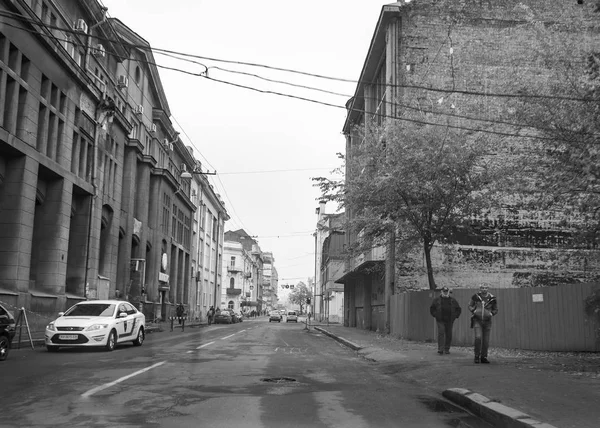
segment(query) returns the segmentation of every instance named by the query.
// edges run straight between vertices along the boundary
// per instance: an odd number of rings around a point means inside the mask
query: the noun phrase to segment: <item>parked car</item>
[[[108,351],[112,351],[118,343],[131,342],[136,346],[141,346],[145,337],[145,316],[128,302],[116,300],[99,300],[97,301],[86,301],[75,304],[64,313],[60,312],[58,318],[47,325],[45,332],[45,343],[49,352],[56,351],[61,347],[79,347],[102,346]]]
[[[298,322],[298,318],[297,313],[296,311],[288,311],[287,314],[286,319],[286,323],[289,322]]]
[[[269,317],[269,322],[275,322],[273,321],[281,322],[281,315],[279,311],[275,311],[271,313]]]
[[[230,324],[234,322],[233,317],[233,311],[228,309],[221,309],[221,310],[217,312],[214,319],[214,323],[217,324],[222,323],[226,324]]]
[[[0,305],[0,361],[6,360],[16,331],[15,326],[15,319],[13,314],[4,307],[5,306]]]

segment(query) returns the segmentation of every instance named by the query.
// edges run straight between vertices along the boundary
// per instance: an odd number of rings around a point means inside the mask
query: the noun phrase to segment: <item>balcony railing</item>
[[[371,249],[364,252],[350,260],[350,270],[353,270],[368,262],[382,261],[386,261],[386,247],[382,245]]]
[[[242,270],[241,268],[234,265],[227,265],[227,271],[230,272],[240,272]]]

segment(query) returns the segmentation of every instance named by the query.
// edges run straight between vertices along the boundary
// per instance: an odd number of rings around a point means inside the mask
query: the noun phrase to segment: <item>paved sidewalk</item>
[[[311,328],[328,335],[357,351],[358,355],[368,360],[378,362],[384,372],[404,377],[416,382],[458,404],[499,427],[526,427],[595,428],[600,427],[600,354],[546,353],[493,349],[492,342],[489,357],[491,364],[474,364],[472,348],[452,348],[449,355],[437,355],[437,344],[407,341],[369,331],[332,324],[311,324]]]

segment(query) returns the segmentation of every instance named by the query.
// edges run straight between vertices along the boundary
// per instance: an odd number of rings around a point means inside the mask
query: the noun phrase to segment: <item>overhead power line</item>
[[[435,122],[379,113],[374,113],[372,117],[380,117],[387,118],[424,125],[429,125],[475,132],[499,135],[506,137],[528,138],[551,141],[556,141],[556,138],[546,137],[539,135],[522,135],[524,134],[492,130],[485,128],[479,128]],[[262,93],[282,96],[335,108],[346,109],[346,106],[339,105],[276,91],[264,90],[249,86],[210,77],[204,73],[196,73],[147,61],[137,60],[161,68],[184,73],[216,82]],[[541,95],[499,94],[481,93],[470,91],[462,91],[462,93],[473,95],[519,97],[563,99],[568,99],[578,101],[592,101],[587,99],[556,97]],[[153,48],[143,45],[137,45],[125,42],[125,45],[143,50],[160,51],[201,58],[206,58],[200,56]],[[475,118],[463,117],[468,120],[476,120],[507,125],[520,128],[525,125]],[[402,87],[436,91],[461,93],[461,91],[448,90],[406,85],[396,85]],[[69,30],[36,22],[32,22],[38,25],[42,25],[48,28],[55,28],[65,32],[77,32],[73,30]],[[434,114],[460,117],[462,116],[431,111],[424,111]],[[107,40],[118,43],[118,41],[97,36],[92,36],[100,40]],[[349,109],[362,114],[367,113],[362,109]],[[59,41],[64,41],[51,34],[44,34]],[[24,31],[28,30],[18,26],[12,26]],[[542,129],[526,126],[530,128],[543,131]],[[72,39],[67,41],[76,44]],[[312,75],[316,77],[323,77],[318,75]],[[24,18],[20,14],[18,18]],[[10,26],[12,24],[4,23]]]
[[[135,44],[121,40],[116,40],[97,35],[89,35],[94,39],[120,44],[133,48],[161,53],[177,55],[185,57],[225,63],[242,65],[292,73],[317,78],[335,81],[351,83],[360,83],[368,85],[378,85],[397,88],[416,89],[441,93],[457,93],[474,96],[497,97],[520,98],[538,98],[590,102],[595,100],[584,97],[569,97],[557,95],[531,94],[505,93],[498,93],[447,89],[418,85],[392,84],[355,80],[324,75],[297,70],[249,62],[222,59],[204,56],[144,45]],[[81,34],[77,30],[50,25],[45,23],[28,18],[20,14],[7,11],[0,11],[0,16],[4,16],[38,25],[42,25],[46,28],[59,30],[66,33]],[[197,73],[186,72],[190,74],[195,74]]]

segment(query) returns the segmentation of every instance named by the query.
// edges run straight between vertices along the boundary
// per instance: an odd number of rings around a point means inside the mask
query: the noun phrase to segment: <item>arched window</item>
[[[231,299],[228,303],[228,308],[230,309],[234,309],[234,301],[232,300]]]
[[[235,279],[236,278],[232,277],[230,279],[230,288],[234,288],[235,284]]]

